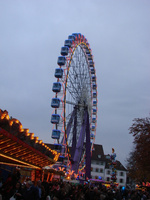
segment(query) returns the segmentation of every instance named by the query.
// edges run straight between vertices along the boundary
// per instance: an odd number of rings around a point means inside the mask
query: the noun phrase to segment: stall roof
[[[50,158],[44,154],[32,147],[27,144],[5,130],[1,128],[0,129],[0,164],[7,164],[11,165],[27,167],[31,168],[35,168],[39,169],[45,166],[54,164],[55,163],[54,159]]]

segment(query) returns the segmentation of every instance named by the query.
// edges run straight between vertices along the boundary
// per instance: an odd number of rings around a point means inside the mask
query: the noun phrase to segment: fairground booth
[[[63,173],[56,170],[50,168],[58,159],[59,154],[54,150],[49,147],[41,140],[34,136],[34,133],[29,133],[29,129],[23,129],[22,125],[19,120],[14,118],[10,118],[6,110],[2,111],[0,108],[0,176],[4,182],[9,174],[16,173],[17,170],[20,173],[22,182],[28,178],[33,181],[42,180],[44,179],[48,181],[53,178],[59,178]]]

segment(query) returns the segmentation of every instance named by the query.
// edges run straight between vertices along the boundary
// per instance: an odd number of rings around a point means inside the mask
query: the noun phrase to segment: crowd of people
[[[73,184],[69,182],[59,181],[54,181],[47,183],[49,182],[39,180],[35,183],[30,180],[26,180],[22,185],[19,181],[19,177],[15,176],[10,175],[7,179],[2,185],[1,183],[0,192],[0,196],[1,194],[0,200],[55,200],[146,200],[150,199],[150,193],[147,191],[133,190],[123,190],[115,188],[114,189],[110,188],[107,188],[101,184],[94,185],[89,182],[85,184]]]

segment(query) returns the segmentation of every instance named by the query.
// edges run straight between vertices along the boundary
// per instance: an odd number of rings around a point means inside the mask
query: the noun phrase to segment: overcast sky
[[[24,128],[29,128],[29,132],[33,132],[37,136],[45,142],[53,142],[51,136],[52,126],[50,122],[52,110],[51,105],[51,99],[54,94],[52,91],[52,83],[57,80],[54,77],[54,72],[57,65],[57,58],[60,54],[60,50],[68,36],[74,32],[80,32],[87,38],[90,44],[94,58],[98,87],[98,123],[95,144],[103,144],[104,154],[111,154],[112,146],[115,150],[118,158],[125,165],[125,160],[132,147],[132,143],[133,139],[128,130],[131,125],[134,118],[140,118],[149,116],[150,110],[150,0],[144,0],[54,0],[0,0],[0,109],[8,111],[9,115],[19,120],[22,124]]]

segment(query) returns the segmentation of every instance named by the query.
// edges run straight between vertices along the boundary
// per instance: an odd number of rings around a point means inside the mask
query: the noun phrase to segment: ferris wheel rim
[[[67,59],[68,64],[69,63],[68,69],[67,67],[67,72],[65,84],[63,83],[63,86],[65,89],[63,93],[63,98],[60,100],[63,102],[64,108],[64,113],[63,117],[64,123],[64,133],[66,141],[67,149],[68,147],[66,129],[66,103],[67,105],[66,93],[68,81],[68,76],[73,57],[75,52],[78,47],[80,47],[84,53],[88,65],[88,69],[90,73],[90,66],[89,61],[87,57],[86,50],[88,50],[89,51],[89,55],[92,56],[92,61],[94,64],[92,52],[86,38],[82,40],[84,41],[81,41],[81,38],[79,39],[76,38],[75,42],[73,42],[69,49],[71,53],[69,59],[66,55]],[[90,85],[89,85],[91,88],[91,102],[92,104],[93,96],[93,91],[95,91],[96,95],[95,99],[96,99],[97,102],[97,84],[95,79],[95,83],[96,87],[94,90],[92,87],[92,75],[93,74],[89,73],[90,78]],[[94,137],[96,134],[97,118],[97,104],[95,108],[95,112],[96,120],[93,124],[95,125]],[[95,136],[94,139],[92,141],[92,145],[91,150],[92,152],[94,142],[95,142]],[[95,70],[95,65],[93,64],[94,72]],[[90,128],[91,127],[92,121],[91,121],[90,124]],[[59,68],[61,68],[63,67],[59,65]],[[96,72],[94,75],[96,76]],[[91,116],[91,120],[93,119],[92,118]],[[93,113],[90,115],[93,116],[92,115]],[[81,37],[83,36],[82,34]],[[65,85],[65,88],[64,86]],[[93,109],[93,106],[92,107]]]

